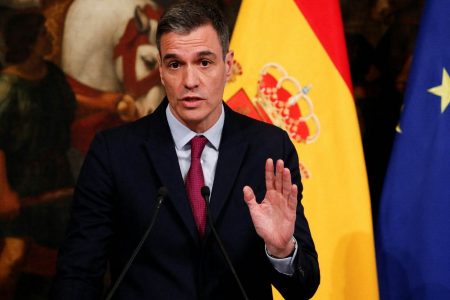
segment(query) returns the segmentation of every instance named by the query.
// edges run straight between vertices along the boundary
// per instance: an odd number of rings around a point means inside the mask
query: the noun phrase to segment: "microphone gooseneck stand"
[[[247,300],[249,299],[238,276],[228,255],[218,234],[214,225],[213,221],[209,202],[210,194],[210,190],[208,186],[203,186],[201,189],[201,193],[206,203],[207,215],[208,222],[210,226],[214,236],[225,259],[239,287],[244,299]]]
[[[156,207],[151,220],[150,224],[130,258],[120,274],[114,285],[109,292],[105,300],[110,300],[114,294],[117,288],[122,281],[126,273],[132,264],[135,258],[139,252],[142,246],[147,238],[153,227],[155,222],[161,206],[164,200],[168,196],[168,191],[166,187],[162,186],[158,190]]]

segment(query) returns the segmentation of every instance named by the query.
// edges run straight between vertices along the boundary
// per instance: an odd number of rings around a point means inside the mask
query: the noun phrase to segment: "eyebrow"
[[[201,51],[197,53],[197,57],[209,57],[216,58],[217,56],[214,52],[207,50],[203,51]],[[177,59],[179,56],[176,54],[172,53],[168,53],[163,56],[163,61],[165,61],[171,59]]]
[[[177,58],[178,56],[178,55],[171,53],[167,53],[169,54],[165,54],[162,59],[163,59],[163,61],[174,58]]]
[[[210,51],[206,50],[207,51],[201,51],[198,53],[198,57],[202,57],[209,56],[213,58],[216,58],[216,54]]]

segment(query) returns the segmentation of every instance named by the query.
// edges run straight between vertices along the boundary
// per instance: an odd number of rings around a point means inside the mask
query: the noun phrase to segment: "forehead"
[[[222,49],[218,34],[210,24],[203,25],[194,29],[188,33],[169,32],[162,35],[160,40],[161,56],[164,56],[169,53],[172,54],[179,54],[187,52],[208,51],[218,54],[221,53]]]

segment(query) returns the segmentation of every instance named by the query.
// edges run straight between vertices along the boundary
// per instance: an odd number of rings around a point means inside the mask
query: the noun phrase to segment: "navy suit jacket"
[[[168,188],[168,197],[162,206],[152,231],[115,294],[115,299],[137,300],[148,299],[242,299],[239,288],[219,249],[218,245],[208,227],[203,238],[199,237],[185,189],[174,145],[165,114],[167,103],[166,99],[154,113],[135,122],[99,133],[94,140],[81,170],[75,193],[72,216],[66,240],[60,250],[52,294],[52,299],[100,299],[103,289],[103,277],[109,264],[112,282],[117,278],[148,226],[154,210],[157,191],[162,185]],[[211,199],[212,216],[217,230],[245,289],[250,299],[272,299],[271,284],[275,285],[286,299],[306,299],[313,295],[319,285],[319,271],[316,251],[300,201],[298,206],[295,234],[299,247],[295,261],[295,274],[291,276],[283,275],[275,270],[266,256],[263,241],[256,233],[242,191],[245,185],[252,186],[259,202],[263,199],[265,192],[264,166],[267,158],[283,159],[292,172],[293,180],[299,187],[301,200],[301,184],[296,151],[287,134],[277,127],[260,122],[234,112],[225,104],[225,119]]]

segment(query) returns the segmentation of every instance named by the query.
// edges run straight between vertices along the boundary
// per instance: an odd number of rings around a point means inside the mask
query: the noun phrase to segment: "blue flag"
[[[379,274],[380,296],[382,300],[393,299],[450,299],[450,76],[450,0],[427,0],[425,4],[414,54],[412,67],[405,96],[405,103],[384,185],[380,206],[378,225],[376,230],[377,262]]]

